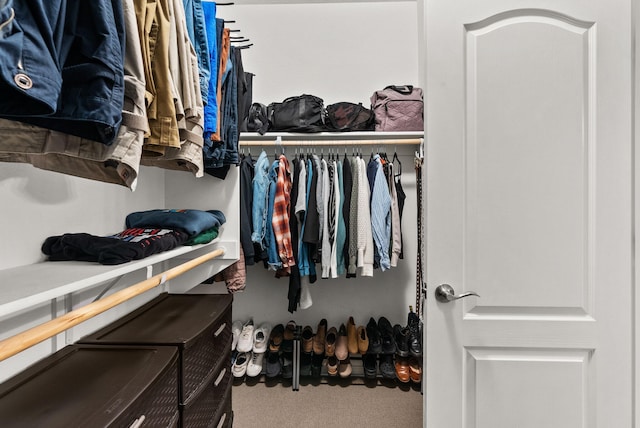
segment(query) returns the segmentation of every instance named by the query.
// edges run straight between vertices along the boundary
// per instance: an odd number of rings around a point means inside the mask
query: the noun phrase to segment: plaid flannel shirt
[[[285,269],[295,265],[295,261],[293,253],[289,223],[290,192],[292,187],[292,182],[288,159],[283,154],[279,158],[279,163],[278,174],[276,184],[276,192],[274,201],[272,223],[273,230],[278,249],[278,254],[283,264],[283,268]]]

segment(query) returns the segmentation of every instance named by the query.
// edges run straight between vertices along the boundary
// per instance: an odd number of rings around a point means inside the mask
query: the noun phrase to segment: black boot
[[[407,327],[403,327],[398,324],[394,325],[394,336],[396,344],[396,354],[401,357],[405,357],[409,356],[409,330]]]
[[[409,312],[408,317],[408,325],[407,327],[409,331],[408,340],[409,351],[412,356],[418,357],[422,356],[422,340],[421,335],[420,320],[416,313],[412,312]]]

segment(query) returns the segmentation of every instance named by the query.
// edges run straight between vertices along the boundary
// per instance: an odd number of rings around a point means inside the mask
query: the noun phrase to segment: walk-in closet
[[[640,217],[638,128],[640,0],[489,0],[239,0],[224,2],[182,0],[101,0],[95,2],[0,0],[0,193],[3,203],[0,255],[0,415],[0,426],[28,426],[45,419],[52,426],[191,427],[343,427],[505,428],[640,427],[640,327],[636,237]],[[391,201],[395,190],[405,194],[399,222],[401,255],[388,265],[376,248],[371,270],[366,262],[349,271],[349,237],[345,238],[343,266],[316,255],[316,275],[291,276],[290,266],[273,266],[268,256],[245,258],[247,214],[251,226],[283,215],[274,205],[258,214],[245,206],[247,193],[260,197],[241,167],[261,158],[271,166],[286,159],[296,173],[326,161],[327,175],[344,180],[344,165],[380,165]],[[424,130],[333,132],[237,131],[220,117],[238,117],[232,101],[240,86],[232,74],[252,89],[240,102],[268,105],[305,94],[321,98],[325,106],[345,102],[371,107],[373,93],[392,85],[422,90]],[[133,234],[174,239],[170,250],[142,249],[90,260],[84,252],[108,237],[139,243]],[[334,244],[350,225],[341,225],[336,202],[334,220],[326,220]],[[369,350],[376,337],[384,348],[384,336],[407,340],[384,351]],[[78,115],[74,101],[97,114],[68,125],[64,120]],[[176,212],[191,216],[188,229],[174,224]],[[125,101],[120,107],[103,96],[117,92]],[[116,50],[136,57],[114,65]],[[224,95],[206,82],[228,81]],[[205,29],[196,24],[200,11],[213,25]],[[199,32],[222,42],[205,46]],[[65,236],[76,238],[74,249],[61,245]],[[330,204],[344,197],[336,184]],[[391,224],[385,245],[394,252]],[[152,92],[149,81],[165,86],[165,91]],[[206,65],[217,54],[230,60]],[[124,77],[109,70],[123,66]]]

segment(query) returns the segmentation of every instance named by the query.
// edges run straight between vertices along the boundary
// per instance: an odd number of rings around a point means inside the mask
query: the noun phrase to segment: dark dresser
[[[155,347],[166,346],[176,350],[178,354],[177,373],[178,388],[176,398],[180,427],[232,427],[231,394],[232,377],[231,372],[231,353],[232,296],[217,294],[171,294],[163,293],[143,306],[94,333],[81,339],[79,343],[97,345],[143,345]]]

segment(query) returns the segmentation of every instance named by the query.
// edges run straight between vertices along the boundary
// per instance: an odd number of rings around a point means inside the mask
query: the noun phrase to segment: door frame
[[[637,171],[640,167],[640,136],[638,132],[640,128],[640,36],[640,0],[632,0],[632,31],[635,36],[634,51],[629,53],[633,56],[633,76],[632,83],[634,90],[634,99],[632,107],[632,112],[634,116],[633,141],[633,147],[634,155],[632,172],[633,176],[633,204],[634,214],[633,230],[634,238],[633,242],[635,261],[632,274],[635,286],[632,290],[634,297],[632,315],[634,322],[632,327],[634,332],[633,341],[632,369],[635,379],[635,386],[632,392],[632,398],[635,405],[634,413],[635,427],[640,427],[640,404],[638,395],[640,391],[640,364],[638,360],[640,356],[640,316],[639,312],[640,304],[640,275],[638,275],[638,267],[640,267],[640,252],[637,244],[640,228],[640,175]]]

